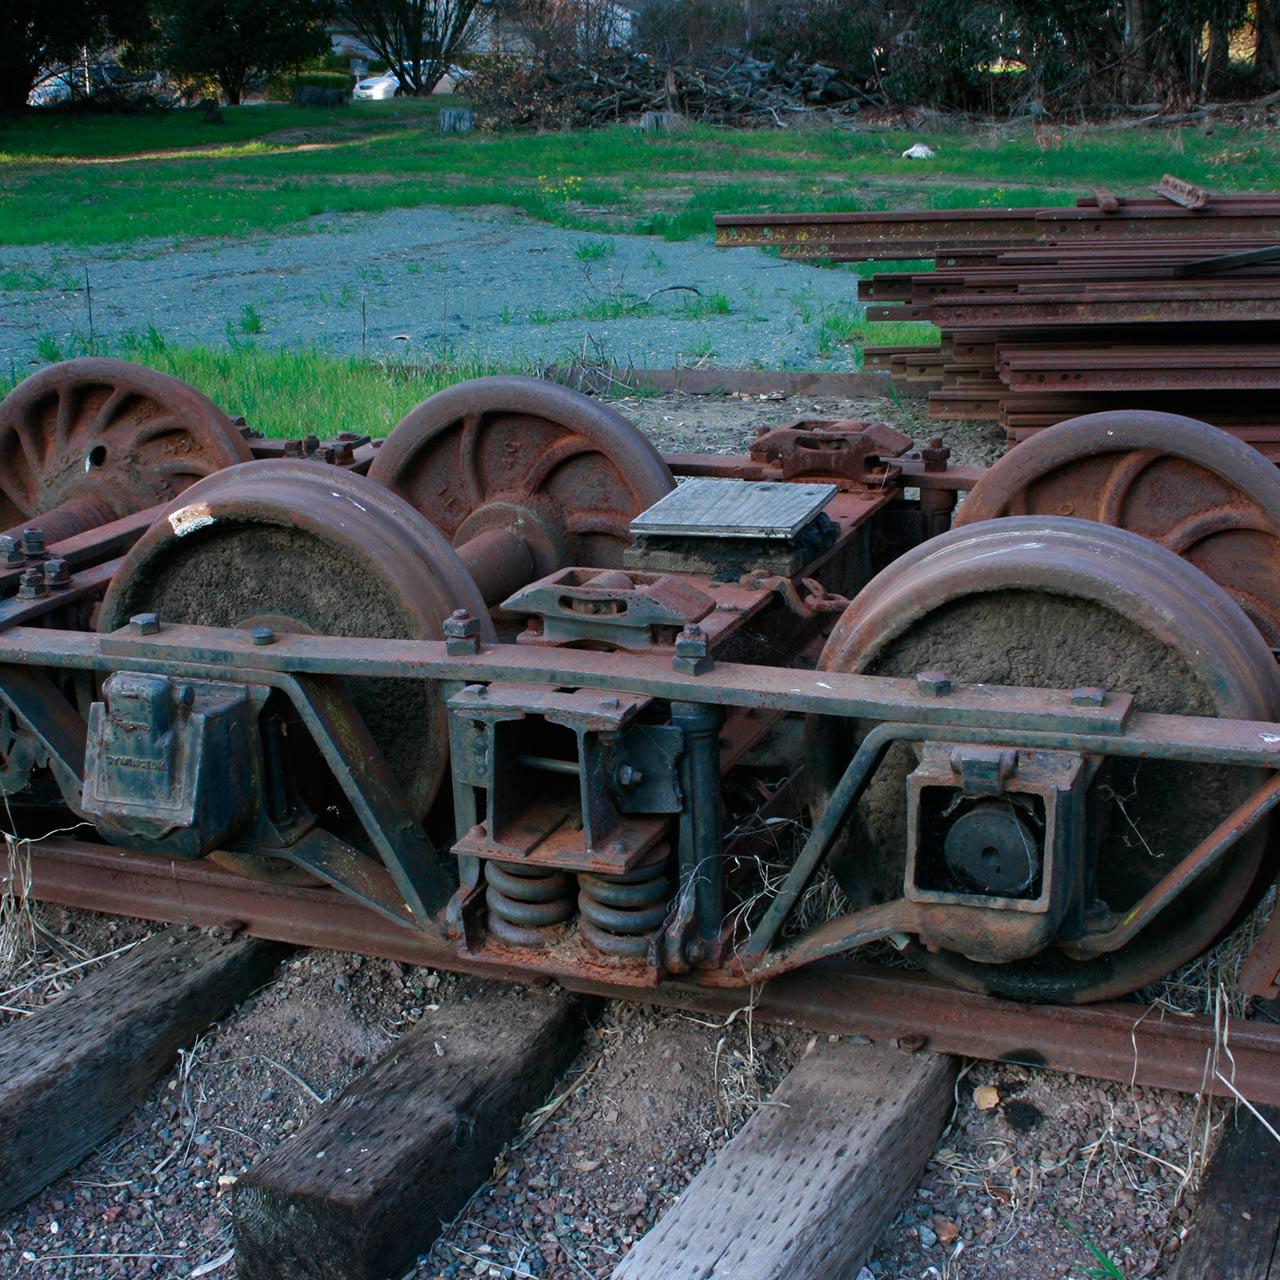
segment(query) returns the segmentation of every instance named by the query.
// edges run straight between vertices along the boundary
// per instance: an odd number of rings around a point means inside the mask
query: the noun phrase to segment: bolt
[[[13,566],[24,563],[25,556],[18,540],[8,535],[0,536],[0,565]]]
[[[619,699],[615,697],[608,697],[600,700],[599,705],[600,709],[610,710],[617,709],[619,705]]]
[[[643,781],[644,774],[628,764],[622,764],[618,770],[617,779],[620,786],[624,788],[631,788]]]
[[[465,608],[458,608],[444,621],[443,628],[446,645],[446,654],[450,656],[467,656],[479,653],[480,621],[472,617]]]
[[[319,438],[313,434],[307,434],[302,441],[302,447],[304,454],[308,456],[316,453],[320,445]]]
[[[44,563],[43,570],[44,581],[47,586],[54,588],[64,588],[70,585],[71,576],[65,559],[55,557],[48,560]]]
[[[338,465],[351,465],[354,461],[354,453],[352,443],[346,440],[340,440],[335,443],[331,461]]]
[[[919,450],[920,455],[926,472],[936,472],[946,470],[948,460],[951,452],[949,448],[945,446],[941,437],[933,437],[928,441],[927,445]]]
[[[138,635],[152,635],[158,633],[160,626],[158,615],[149,612],[133,615],[130,621]]]
[[[44,560],[48,557],[43,530],[37,527],[30,527],[23,530],[23,548],[27,559],[34,560]]]
[[[290,439],[285,441],[284,450],[284,456],[287,458],[300,458],[304,456],[303,451],[303,445],[302,441],[294,439]]]
[[[937,671],[925,671],[917,674],[916,679],[918,687],[922,693],[938,697],[947,696],[952,690],[952,682],[949,676],[945,673]]]
[[[1107,696],[1106,691],[1097,687],[1078,687],[1072,690],[1070,698],[1071,706],[1082,707],[1100,707],[1105,704]]]
[[[706,637],[701,627],[696,624],[685,625],[676,640],[674,646],[673,669],[680,674],[699,675],[711,666]]]
[[[47,590],[42,573],[38,567],[33,566],[24,570],[21,575],[17,594],[19,599],[28,600],[36,599],[44,595]]]
[[[276,638],[274,631],[269,626],[256,626],[251,631],[251,637],[252,643],[256,646],[263,646],[273,644]]]

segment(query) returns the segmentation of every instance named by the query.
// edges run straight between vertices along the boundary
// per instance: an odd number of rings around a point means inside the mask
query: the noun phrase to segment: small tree
[[[130,38],[146,25],[146,4],[135,0],[0,0],[0,114],[15,114],[25,106],[30,93],[44,71],[55,64],[74,62],[85,48],[97,48],[113,40]]]
[[[328,9],[322,0],[167,0],[159,22],[157,57],[175,75],[216,81],[228,104],[240,104],[246,88],[254,77],[292,70],[328,49],[329,42],[324,25]]]
[[[403,92],[415,96],[431,93],[444,74],[475,38],[486,15],[479,10],[479,0],[337,0],[334,9],[338,21],[346,25],[396,74]]]

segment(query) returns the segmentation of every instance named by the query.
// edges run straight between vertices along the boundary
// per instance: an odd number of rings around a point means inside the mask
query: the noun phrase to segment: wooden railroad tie
[[[0,1210],[14,1208],[86,1157],[142,1100],[182,1047],[266,981],[289,947],[260,939],[176,928],[157,934],[81,981],[58,1000],[0,1030]]]
[[[403,1274],[491,1173],[494,1159],[531,1107],[540,1103],[579,1049],[592,1000],[551,988],[528,989],[469,978],[461,981],[438,1010],[430,1011],[371,1068],[328,1104],[297,1134],[260,1159],[237,1184],[234,1195],[236,1260],[238,1280],[378,1280]]]
[[[881,1233],[917,1184],[951,1107],[956,1069],[954,1058],[881,1046],[823,1042],[789,1073],[768,1101],[697,1176],[677,1202],[612,1272],[615,1280],[803,1280],[853,1275],[867,1258]]]

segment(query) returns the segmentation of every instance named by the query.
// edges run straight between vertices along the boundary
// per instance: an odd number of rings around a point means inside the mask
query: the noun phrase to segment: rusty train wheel
[[[1249,445],[1208,424],[1168,413],[1122,410],[1087,415],[1058,424],[1021,443],[989,469],[958,510],[957,525],[1010,515],[1067,515],[1130,530],[1163,545],[1200,568],[1240,604],[1272,646],[1280,646],[1280,472]]]
[[[470,542],[474,552],[488,539],[496,554],[505,554],[497,535],[515,533],[528,548],[525,582],[570,565],[620,567],[631,519],[674,488],[674,480],[659,453],[629,421],[605,405],[559,385],[524,377],[491,377],[465,382],[434,395],[410,412],[389,434],[370,469],[369,476],[404,497],[441,529],[458,549]],[[470,554],[463,555],[483,583],[490,575]]]
[[[49,543],[174,498],[189,485],[214,472],[252,458],[248,445],[226,415],[195,389],[167,375],[119,360],[88,358],[54,364],[21,382],[0,404],[0,531],[14,531],[38,518]]]
[[[155,612],[163,621],[213,626],[245,627],[266,624],[278,631],[381,638],[440,639],[443,621],[456,607],[471,610],[491,637],[484,605],[453,550],[435,528],[395,494],[357,474],[304,461],[250,462],[219,473],[192,487],[158,519],[126,557],[103,602],[100,630],[114,630],[138,612]],[[446,713],[434,689],[425,683],[362,677],[348,682],[352,698],[418,814],[425,814],[440,788],[448,763]],[[310,755],[309,740],[297,747],[306,757],[305,768],[327,785],[327,771]],[[309,805],[318,811],[334,801],[332,788],[327,795],[307,795]]]
[[[984,522],[951,531],[914,549],[877,576],[847,609],[828,640],[819,664],[822,669],[902,676],[936,668],[961,681],[1060,688],[1096,686],[1133,694],[1139,710],[1270,721],[1280,707],[1280,677],[1269,651],[1248,619],[1217,585],[1172,553],[1124,530],[1063,518],[1025,517]],[[1157,979],[1199,954],[1223,932],[1251,892],[1267,849],[1267,831],[1257,827],[1226,859],[1125,947],[1111,955],[1076,961],[1052,946],[1028,960],[989,965],[949,952],[913,948],[919,964],[964,987],[1021,999],[1074,1003],[1114,997]],[[1256,771],[1163,763],[1113,761],[1093,787],[1106,786],[1106,823],[1097,858],[1098,895],[1121,913],[1261,783]],[[869,785],[833,855],[833,871],[855,904],[869,905],[901,896],[904,876],[906,777],[917,761],[912,749],[895,745]],[[827,719],[809,725],[815,807],[820,810],[853,748],[853,730]]]

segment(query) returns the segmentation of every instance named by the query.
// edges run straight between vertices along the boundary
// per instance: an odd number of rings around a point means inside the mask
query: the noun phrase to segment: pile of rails
[[[721,216],[716,221],[721,245],[773,245],[789,258],[871,262],[934,258],[930,271],[879,273],[861,285],[870,321],[927,321],[939,326],[940,340],[929,345],[867,347],[866,365],[928,392],[931,416],[941,420],[998,419],[1013,442],[1072,416],[1104,409],[1135,407],[1181,412],[1226,428],[1280,461],[1280,192],[1219,197],[1167,178],[1154,198],[1120,199],[1103,190],[1080,200],[1075,207],[801,215]]]

